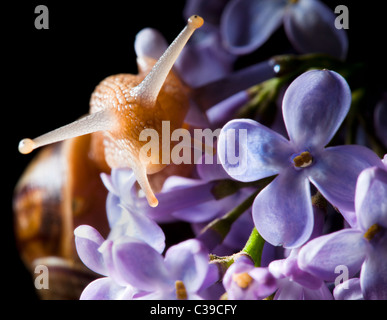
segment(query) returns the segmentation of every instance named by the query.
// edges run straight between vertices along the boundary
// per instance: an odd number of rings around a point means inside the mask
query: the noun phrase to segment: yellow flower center
[[[294,158],[293,160],[295,167],[299,168],[303,168],[307,167],[311,165],[313,161],[313,159],[311,155],[308,151],[304,151],[306,152],[303,152],[299,155]]]
[[[244,289],[248,288],[251,283],[253,282],[253,278],[246,272],[242,273],[237,273],[233,274],[232,279],[240,288]]]
[[[382,229],[378,224],[374,224],[365,232],[364,237],[366,239],[369,241],[373,239],[376,234],[382,230]]]
[[[184,284],[181,280],[177,280],[175,283],[176,295],[177,299],[180,300],[187,300],[188,297],[186,289]]]

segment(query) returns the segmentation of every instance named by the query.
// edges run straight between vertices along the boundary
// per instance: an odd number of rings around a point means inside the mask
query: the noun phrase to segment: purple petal
[[[170,290],[160,290],[154,289],[157,290],[149,293],[144,293],[140,295],[135,296],[134,299],[135,300],[174,300],[176,299],[176,295],[171,286]]]
[[[112,169],[111,173],[111,177],[113,184],[119,192],[119,196],[121,197],[124,202],[128,199],[128,204],[131,204],[132,200],[133,199],[129,197],[125,197],[125,194],[130,194],[129,192],[134,186],[136,182],[136,179],[132,170],[131,169],[123,168],[119,168],[117,169]]]
[[[165,182],[161,191],[157,196],[160,204],[155,208],[151,208],[148,204],[145,211],[149,216],[158,220],[164,216],[171,216],[174,212],[190,208],[208,201],[214,200],[214,196],[212,195],[211,190],[213,188],[213,184],[199,179],[193,179],[176,176],[170,176]]]
[[[271,295],[278,287],[277,279],[274,278],[267,268],[258,267],[251,269],[248,273],[254,280],[254,282],[249,290],[251,294],[247,296],[247,298],[252,297],[250,298],[256,300],[258,299],[262,299],[267,297]]]
[[[168,249],[165,256],[165,265],[171,277],[177,280],[182,280],[187,290],[192,293],[198,291],[202,285],[207,275],[208,267],[208,251],[199,240],[191,239],[180,243]]]
[[[103,258],[102,254],[97,249],[104,243],[104,239],[97,230],[90,226],[86,225],[82,225],[77,227],[74,231],[76,248],[79,256],[82,261],[87,267],[95,272],[103,275],[107,275],[107,270]]]
[[[284,259],[278,259],[280,260],[275,260],[271,262],[270,263],[268,266],[268,270],[270,271],[272,275],[278,279],[282,279],[285,278],[285,264],[286,260]]]
[[[114,227],[109,235],[109,239],[113,240],[118,238],[127,236],[135,238],[144,241],[160,253],[164,251],[165,245],[165,237],[164,233],[158,224],[154,221],[145,215],[141,212],[134,211],[128,211],[124,206],[120,206],[121,211],[122,209],[121,219]]]
[[[80,300],[118,300],[123,299],[128,300],[132,299],[133,295],[135,291],[133,287],[127,286],[125,287],[117,285],[111,278],[101,278],[92,282],[85,288],[80,297]]]
[[[345,79],[336,72],[327,70],[312,70],[301,75],[292,82],[285,93],[282,106],[285,124],[291,141],[298,147],[299,151],[303,151],[306,149],[319,149],[325,146],[332,138],[347,115],[351,102],[351,91]]]
[[[348,49],[348,41],[346,33],[344,29],[336,29],[335,24],[336,16],[331,9],[319,1],[312,0],[300,0],[294,4],[289,6],[284,17],[284,27],[290,41],[297,50],[302,53],[325,53],[341,59],[345,59]]]
[[[215,218],[223,215],[231,209],[235,204],[235,203],[239,203],[246,199],[247,196],[255,191],[250,188],[244,188],[244,189],[232,195],[223,198],[218,200],[213,199],[208,201],[199,202],[185,208],[173,211],[172,216],[173,216],[180,220],[195,223],[209,222],[211,220]],[[232,235],[232,230],[238,222],[237,222],[232,225],[231,229],[226,238]],[[195,193],[190,193],[190,197],[195,197]],[[246,236],[246,234],[242,234],[238,238]],[[209,243],[204,241],[208,248]],[[201,226],[198,232],[201,231],[203,226]],[[206,230],[210,232],[213,230],[212,229]],[[245,226],[246,226],[246,223],[241,223]],[[224,239],[223,238],[218,240],[220,241]],[[205,235],[202,233],[201,237]],[[217,243],[213,245],[220,244]],[[240,219],[236,220],[239,221]]]
[[[120,220],[122,215],[122,211],[119,205],[123,204],[128,208],[134,207],[134,199],[138,200],[135,205],[141,201],[136,197],[136,179],[131,169],[121,169],[112,169],[111,175],[101,174],[101,178],[104,184],[108,188],[109,192],[107,199],[106,204],[107,215],[110,227],[113,228],[116,223]]]
[[[110,228],[113,229],[114,227],[122,217],[122,210],[120,206],[120,197],[111,192],[109,192],[106,201],[106,211],[109,224]]]
[[[231,120],[235,115],[236,111],[248,102],[250,98],[246,90],[243,90],[227,98],[216,104],[206,111],[207,116],[211,124],[216,128],[221,127],[227,122]]]
[[[168,45],[164,37],[158,30],[150,28],[146,28],[138,32],[136,36],[134,46],[137,57],[148,57],[153,59],[158,60],[165,51],[167,49]]]
[[[303,299],[304,289],[302,286],[297,283],[290,281],[287,279],[281,279],[283,280],[279,280],[279,287],[275,294],[273,300],[301,300]]]
[[[98,251],[102,254],[104,262],[110,278],[116,283],[119,285],[123,286],[127,286],[128,285],[127,281],[123,278],[116,268],[115,264],[113,260],[113,253],[112,255],[113,248],[113,244],[114,244],[112,240],[107,240],[99,247]]]
[[[105,173],[101,173],[100,176],[102,181],[104,185],[108,190],[110,192],[116,195],[119,195],[119,192],[114,185],[113,181],[112,180],[111,175]]]
[[[384,237],[376,244],[369,250],[367,258],[364,263],[361,271],[360,278],[362,291],[365,299],[380,300],[387,300],[387,254],[386,256],[387,248],[387,236],[385,231]]]
[[[320,287],[319,289],[313,289],[305,288],[304,286],[303,295],[303,300],[333,300],[333,298],[332,294],[324,282]]]
[[[360,284],[360,279],[358,278],[353,278],[339,284],[334,288],[333,293],[335,300],[364,300],[363,293],[362,295]]]
[[[375,153],[366,147],[354,145],[347,145],[334,147],[324,149],[316,158],[315,164],[307,168],[310,180],[331,204],[346,212],[354,212],[354,202],[356,182],[361,171],[368,167],[382,164],[380,160]],[[353,226],[355,223],[355,215],[345,216],[346,220]]]
[[[112,193],[120,197],[121,191],[128,190],[135,184],[136,180],[133,173],[132,169],[113,168],[110,175],[103,173],[101,174],[101,178],[106,188]]]
[[[209,263],[208,266],[208,270],[205,278],[203,281],[201,286],[198,291],[201,294],[205,292],[206,291],[212,291],[211,287],[215,284],[220,284],[220,279],[221,281],[219,269],[217,265]],[[205,293],[210,295],[210,292]]]
[[[362,232],[356,229],[345,229],[312,240],[302,247],[298,256],[298,264],[300,268],[324,280],[334,281],[339,274],[335,272],[339,266],[344,266],[348,268],[349,276],[352,277],[355,273],[359,271],[362,264],[365,258],[367,245],[366,241],[363,237]]]
[[[288,257],[285,261],[284,268],[284,274],[292,281],[294,281],[306,288],[310,289],[315,290],[319,289],[322,286],[323,282],[321,279],[314,276],[300,269],[296,258],[292,258]]]
[[[270,129],[252,120],[245,119],[233,120],[227,123],[222,129],[218,139],[218,155],[221,162],[226,171],[229,175],[237,180],[246,182],[253,181],[277,174],[286,165],[289,158],[293,151],[288,140]]]
[[[223,211],[223,207],[222,202],[223,203],[225,199],[219,200],[213,200],[202,203],[186,208],[174,211],[172,215],[180,220],[185,221],[192,223],[196,223],[207,222],[212,219],[216,217]]]
[[[202,128],[206,128],[210,127],[209,119],[207,117],[206,113],[202,110],[200,106],[197,105],[194,101],[190,101],[190,105],[187,113],[185,119],[184,117],[184,122],[188,124],[193,127]]]
[[[145,291],[152,292],[170,285],[171,283],[169,276],[169,272],[165,266],[163,258],[156,250],[147,244],[134,238],[124,238],[119,241],[115,241],[113,248],[113,258],[117,271],[121,274],[122,278],[134,287]]]
[[[175,64],[180,76],[190,87],[195,88],[199,87],[222,78],[229,74],[232,70],[233,64],[235,60],[235,56],[226,51],[222,44],[222,40],[220,36],[218,29],[204,34],[201,39],[196,42],[190,42],[181,53]]]
[[[217,155],[215,155],[213,159],[213,164],[205,163],[204,155],[201,163],[196,165],[196,169],[198,174],[200,178],[201,179],[205,181],[212,181],[216,180],[229,179],[230,177],[225,170],[221,164],[217,157]]]
[[[271,60],[267,60],[233,72],[220,80],[209,83],[199,88],[195,88],[193,95],[194,100],[205,110],[207,110],[226,99],[239,92],[247,89],[257,84],[276,76]],[[225,121],[223,117],[220,121]],[[244,98],[240,96],[239,98]]]
[[[256,228],[265,240],[274,245],[282,245],[287,248],[292,248],[297,247],[307,241],[311,234],[313,229],[313,211],[311,202],[310,187],[309,181],[302,173],[298,172],[292,168],[289,168],[284,170],[265,188],[258,194],[253,204],[253,217]]]
[[[365,231],[374,224],[387,228],[387,170],[376,167],[372,167],[362,171],[358,178],[356,188],[356,194],[355,203],[356,211],[360,227]]]
[[[221,31],[227,48],[234,54],[245,54],[253,51],[263,44],[280,25],[282,22],[286,1],[282,0],[234,0],[229,2],[224,10],[221,21]]]

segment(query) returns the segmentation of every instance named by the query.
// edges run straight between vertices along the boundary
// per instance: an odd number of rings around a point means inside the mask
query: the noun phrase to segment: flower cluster
[[[192,90],[190,109],[185,120],[190,129],[203,128],[220,129],[212,164],[205,161],[206,155],[194,164],[171,165],[149,178],[160,204],[154,208],[149,206],[130,169],[112,169],[110,174],[100,174],[107,191],[106,210],[110,231],[106,239],[91,225],[80,225],[74,230],[77,254],[87,267],[101,276],[84,289],[80,299],[276,299],[387,299],[387,116],[386,97],[382,92],[370,112],[362,112],[359,106],[368,101],[361,85],[351,83],[354,73],[361,72],[345,60],[348,52],[348,40],[345,30],[335,28],[336,14],[320,0],[188,0],[183,15],[200,14],[206,22],[187,45],[173,70]],[[279,55],[266,61],[257,61],[237,71],[234,63],[244,55],[256,52],[282,25],[293,54]],[[136,55],[158,59],[168,45],[159,31],[149,28],[140,31],[135,40]]]

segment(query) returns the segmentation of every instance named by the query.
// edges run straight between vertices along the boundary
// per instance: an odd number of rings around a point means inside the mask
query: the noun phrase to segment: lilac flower
[[[109,221],[115,221],[123,208],[134,214],[140,215],[150,220],[160,222],[169,222],[179,220],[190,222],[203,222],[211,220],[218,215],[223,208],[215,205],[217,201],[211,191],[214,186],[214,182],[201,179],[196,179],[177,176],[171,176],[166,179],[161,190],[157,195],[160,204],[155,208],[149,206],[145,198],[140,196],[136,187],[132,171],[129,169],[112,169],[110,176],[103,174],[101,175],[104,183],[109,191],[106,204]],[[224,172],[219,174],[225,176]]]
[[[109,192],[107,199],[107,214],[108,220],[111,230],[106,240],[102,237],[98,231],[92,227],[87,225],[81,225],[74,230],[76,247],[78,255],[84,264],[90,269],[99,274],[106,276],[90,283],[84,290],[80,299],[132,299],[134,295],[138,290],[125,281],[116,270],[112,257],[112,250],[114,243],[122,238],[130,237],[139,239],[146,242],[158,252],[163,252],[165,245],[165,237],[164,233],[157,223],[147,216],[135,208],[133,203],[122,201],[119,196],[121,191],[126,188],[127,191],[131,192],[136,181],[132,173],[128,170],[117,170],[110,176],[103,174],[101,176],[103,181]]]
[[[77,251],[81,259],[86,266],[97,273],[106,276],[90,283],[82,293],[81,299],[132,299],[136,298],[147,299],[199,299],[199,291],[205,289],[216,281],[217,273],[215,266],[208,266],[208,253],[204,246],[197,240],[188,240],[172,247],[166,253],[164,260],[161,255],[161,251],[141,240],[123,235],[113,240],[104,240],[97,230],[90,226],[84,225],[79,227],[74,231]]]
[[[217,280],[216,269],[209,266],[208,253],[205,247],[198,241],[194,239],[188,240],[171,247],[167,251],[164,258],[159,253],[146,243],[136,239],[130,238],[123,238],[119,241],[115,242],[112,253],[114,262],[117,272],[119,272],[125,281],[142,291],[134,298],[143,299],[177,299],[181,300],[192,299],[201,299],[200,295],[200,291],[212,284]]]
[[[83,291],[80,298],[82,300],[107,300],[132,299],[134,295],[138,290],[123,280],[121,276],[116,271],[112,258],[112,249],[114,242],[111,240],[105,240],[93,227],[86,225],[81,225],[74,230],[76,248],[79,256],[83,263],[90,269],[95,272],[104,276],[90,283]]]
[[[232,120],[224,126],[219,137],[218,152],[222,164],[229,175],[238,180],[246,182],[258,180],[269,176],[278,175],[270,184],[257,195],[253,205],[253,217],[256,228],[265,240],[272,244],[292,248],[300,246],[310,237],[313,227],[313,214],[310,196],[310,181],[318,189],[327,200],[339,209],[350,224],[355,225],[356,219],[354,212],[354,193],[357,176],[365,168],[380,164],[380,159],[370,150],[364,147],[351,145],[324,148],[332,138],[340,126],[350,108],[351,96],[350,90],[344,79],[336,72],[325,70],[314,70],[302,74],[289,86],[284,96],[282,108],[285,125],[289,136],[290,141],[268,128],[252,120],[246,119]],[[229,160],[230,154],[236,157],[233,153],[235,144],[239,154],[236,162]],[[244,131],[247,135],[245,143],[236,143]]]
[[[109,234],[109,239],[112,240],[124,236],[131,236],[142,240],[152,245],[158,250],[162,252],[165,246],[165,236],[162,230],[159,226],[146,211],[140,208],[148,208],[145,198],[140,198],[136,197],[136,188],[135,186],[136,180],[131,170],[121,169],[113,169],[110,176],[105,174],[101,174],[102,181],[109,191],[106,202],[107,217],[111,230]]]
[[[387,299],[387,245],[387,167],[373,167],[365,170],[360,174],[357,182],[355,203],[358,222],[357,228],[344,229],[315,239],[308,243],[301,249],[299,257],[299,264],[302,269],[327,280],[333,280],[338,274],[334,274],[335,268],[340,265],[347,266],[350,278],[361,269],[360,278],[360,286],[365,299]]]
[[[135,39],[134,46],[135,52],[137,57],[141,59],[141,58],[146,57],[151,58],[155,60],[158,60],[168,47],[168,43],[162,34],[158,30],[151,28],[145,28],[138,32]]]
[[[193,41],[187,44],[176,62],[176,68],[181,71],[179,73],[184,81],[192,87],[194,88],[205,85],[210,82],[215,81],[224,77],[231,73],[233,69],[233,65],[237,57],[228,52],[223,46],[219,30],[214,30],[204,33],[203,29],[199,31],[201,38],[194,37]]]
[[[291,299],[300,300],[330,300],[333,298],[325,283],[319,278],[311,274],[300,269],[297,259],[299,252],[299,248],[296,248],[287,253],[286,258],[272,261],[268,264],[268,269],[277,280],[278,288],[274,297],[274,300],[287,300]],[[324,223],[324,211],[320,208],[313,205],[314,219],[314,226],[313,231],[309,240],[322,234]]]
[[[187,20],[192,14],[197,14],[203,17],[205,23],[201,29],[193,35],[192,41],[187,45],[176,62],[176,66],[185,82],[195,88],[217,80],[226,76],[232,72],[234,63],[237,57],[229,52],[224,46],[219,29],[219,25],[221,14],[225,5],[228,0],[217,0],[207,1],[195,0],[193,1],[187,1],[184,11],[184,16]]]
[[[273,300],[332,300],[333,298],[325,283],[320,279],[300,269],[297,264],[297,250],[293,250],[288,258],[271,262],[267,268],[255,267],[250,258],[242,256],[235,261],[228,269],[223,279],[223,284],[230,300],[249,300],[266,298],[275,292]]]
[[[276,260],[269,264],[268,269],[277,280],[278,288],[274,297],[274,300],[332,300],[333,298],[328,288],[322,279],[300,269],[297,260],[299,249],[293,249],[290,254],[286,259]]]
[[[249,53],[261,46],[283,22],[285,31],[290,41],[295,48],[302,53],[312,53],[317,52],[329,54],[338,58],[344,59],[347,53],[348,45],[348,40],[345,31],[336,29],[334,23],[336,17],[330,8],[317,0],[298,0],[294,1],[284,0],[232,0],[226,7],[222,15],[221,28],[223,38],[226,43],[228,49],[235,54],[244,54]]]
[[[228,299],[261,299],[270,295],[275,292],[274,300],[280,300],[295,299],[299,300],[318,299],[333,299],[331,294],[322,280],[304,271],[300,270],[297,263],[297,256],[299,249],[292,249],[286,259],[271,258],[277,255],[271,251],[278,249],[265,242],[265,247],[262,253],[261,268],[255,268],[251,259],[243,255],[235,261],[227,271],[224,277],[223,282],[228,294]],[[313,232],[311,237],[315,237],[321,235],[324,223],[324,213],[320,208],[313,206],[315,219]],[[282,257],[284,253],[283,251],[280,256]]]
[[[193,38],[186,46],[180,55],[173,68],[185,82],[191,87],[198,87],[205,84],[219,79],[229,74],[233,69],[233,64],[235,60],[235,56],[223,49],[219,32],[216,27],[211,27],[206,24],[205,30],[198,30],[199,36],[196,33]],[[137,57],[149,57],[157,60],[163,53],[167,47],[167,42],[160,32],[151,28],[145,28],[136,35],[135,44],[135,50]],[[141,59],[138,61],[141,63]]]
[[[109,238],[113,235],[127,235],[141,239],[149,243],[158,239],[160,245],[164,243],[164,233],[155,221],[160,222],[183,221],[191,223],[194,230],[198,234],[209,221],[222,216],[230,210],[234,204],[242,202],[253,190],[245,188],[223,199],[216,199],[212,192],[217,180],[230,178],[221,165],[216,163],[216,158],[213,164],[197,164],[198,178],[195,179],[177,176],[171,176],[167,178],[157,196],[160,202],[156,208],[150,207],[145,198],[139,196],[135,183],[136,181],[131,170],[127,169],[112,169],[111,175],[101,174],[102,180],[109,191],[106,204],[108,220],[112,229]],[[240,229],[252,229],[251,213],[248,212],[236,221],[224,241],[222,246],[213,251],[218,253],[225,249],[237,249],[249,238],[247,232],[239,233]],[[216,238],[208,240],[201,239],[209,249],[220,245],[221,239]]]
[[[247,300],[254,299],[262,299],[270,295],[275,292],[274,300],[330,300],[333,298],[325,283],[319,278],[299,268],[297,260],[299,249],[293,249],[286,259],[273,260],[264,268],[255,268],[251,259],[244,255],[237,258],[227,271],[223,279],[223,284],[227,292],[229,299],[243,299]],[[323,225],[323,215],[321,210],[315,208],[314,212],[316,220],[312,236],[313,237],[321,234]]]
[[[266,268],[255,268],[253,262],[249,257],[242,255],[228,268],[223,278],[223,285],[227,292],[228,300],[251,300],[264,299],[273,293],[277,288],[277,284],[276,280]]]

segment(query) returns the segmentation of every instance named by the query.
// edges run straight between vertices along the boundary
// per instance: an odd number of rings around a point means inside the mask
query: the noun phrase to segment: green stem
[[[253,260],[256,267],[260,267],[261,265],[261,260],[263,248],[265,241],[262,237],[258,232],[256,228],[254,227],[248,240],[245,246],[241,251],[249,255],[252,259]]]

